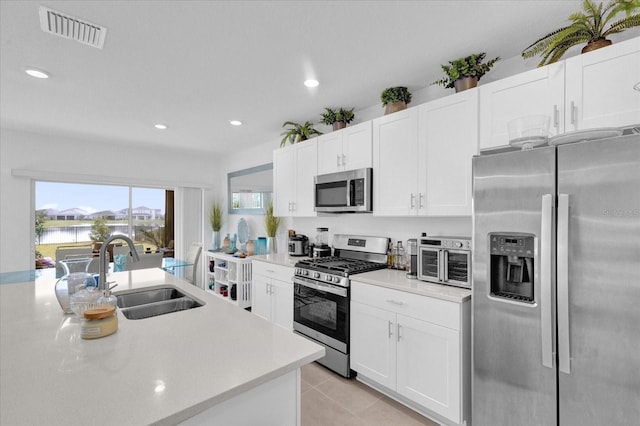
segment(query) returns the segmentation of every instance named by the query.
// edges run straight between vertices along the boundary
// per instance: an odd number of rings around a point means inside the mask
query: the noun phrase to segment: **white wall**
[[[36,176],[37,180],[74,181],[89,183],[125,184],[173,189],[180,192],[182,187],[194,187],[215,186],[215,178],[210,171],[215,169],[214,160],[206,156],[174,150],[160,149],[153,147],[136,147],[110,141],[89,141],[57,137],[11,130],[3,128],[0,133],[0,272],[9,272],[33,269],[34,213],[34,201],[32,197],[32,180],[29,176]],[[183,236],[185,241],[202,241],[202,232],[200,226],[186,228],[190,234]],[[23,173],[26,177],[17,177],[11,174]],[[191,206],[176,206],[189,210]],[[199,202],[195,209],[202,211]]]

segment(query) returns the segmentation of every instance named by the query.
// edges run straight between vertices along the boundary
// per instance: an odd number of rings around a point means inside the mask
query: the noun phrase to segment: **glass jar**
[[[87,272],[89,265],[93,259],[91,258],[80,258],[76,259],[67,259],[59,261],[62,266],[65,273],[55,284],[55,295],[64,313],[69,314],[73,313],[70,302],[73,294],[87,287],[97,287],[96,281],[91,273]]]

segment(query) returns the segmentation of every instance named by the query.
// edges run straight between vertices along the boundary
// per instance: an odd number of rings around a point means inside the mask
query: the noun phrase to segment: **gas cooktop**
[[[307,259],[301,260],[295,264],[295,268],[304,268],[304,269],[330,273],[343,276],[383,269],[387,267],[386,263],[381,263],[365,260],[344,258],[332,256],[333,257],[327,257]]]

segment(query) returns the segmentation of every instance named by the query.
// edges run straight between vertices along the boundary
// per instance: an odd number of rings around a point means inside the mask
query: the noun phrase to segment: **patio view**
[[[62,252],[90,253],[96,257],[102,244],[111,234],[116,233],[127,235],[134,241],[138,249],[147,253],[163,253],[163,257],[173,257],[173,191],[161,189],[140,188],[120,186],[76,184],[45,182],[36,182],[35,241],[36,269],[54,267]],[[113,261],[113,248],[122,245],[122,241],[114,241],[107,250]]]

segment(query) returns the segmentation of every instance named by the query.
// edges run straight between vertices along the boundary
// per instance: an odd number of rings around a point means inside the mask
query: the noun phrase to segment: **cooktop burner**
[[[317,258],[301,260],[295,264],[295,268],[304,268],[324,272],[328,272],[345,276],[360,273],[386,268],[388,266],[384,263],[379,263],[365,260],[344,258],[332,256],[330,257]]]

